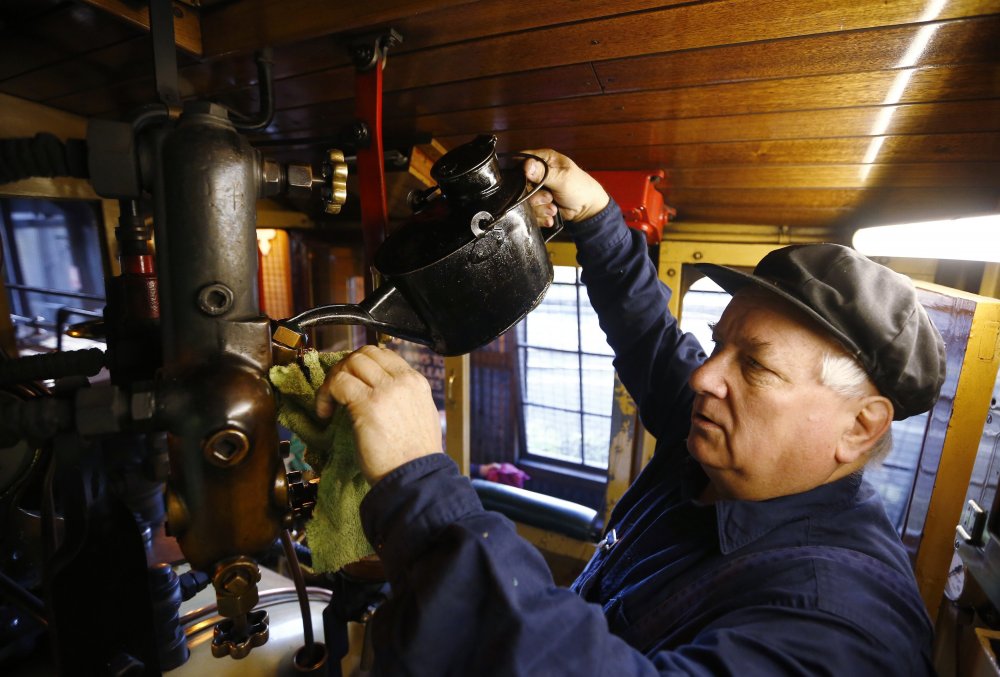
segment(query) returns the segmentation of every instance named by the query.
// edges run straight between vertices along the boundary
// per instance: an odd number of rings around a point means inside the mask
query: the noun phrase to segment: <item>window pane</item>
[[[578,269],[574,266],[553,266],[553,283],[571,284],[572,285],[577,283],[578,277]]]
[[[524,418],[530,453],[572,463],[581,463],[580,414],[525,404],[524,409]]]
[[[578,356],[574,353],[566,353],[528,348],[526,349],[524,381],[525,385],[524,401],[528,403],[578,411],[580,407],[580,397]],[[533,453],[533,440],[528,437],[529,451]]]
[[[3,232],[4,278],[8,284],[12,317],[17,327],[17,340],[20,350],[54,350],[59,343],[56,331],[59,321],[72,324],[92,320],[104,307],[104,276],[101,263],[101,252],[95,213],[91,205],[85,202],[12,198],[3,200],[3,208],[0,212],[0,228]],[[63,336],[62,349],[74,349],[94,346],[96,342]]]
[[[613,352],[607,342],[605,334],[599,325],[597,316],[589,302],[585,290],[581,289],[581,307],[580,317],[582,348],[582,352],[613,356]]]
[[[610,442],[610,429],[611,421],[610,416],[597,416],[585,414],[583,418],[584,428],[584,463],[589,466],[600,468],[607,468]]]
[[[549,289],[542,303],[526,317],[526,343],[532,346],[574,351],[578,350],[577,295],[577,288],[572,285],[552,284]]]
[[[584,407],[584,412],[593,414],[608,415],[612,405],[614,382],[614,370],[611,358],[586,355],[582,355],[582,372]]]
[[[719,320],[726,306],[732,297],[713,284],[717,290],[700,290],[696,287],[703,286],[696,283],[684,296],[681,314],[681,330],[692,333],[699,341],[706,354],[711,354],[715,343],[711,340],[712,332],[708,325]]]
[[[603,468],[607,466],[610,420],[614,385],[613,356],[579,279],[579,271],[574,267],[556,267],[554,282],[543,301],[518,328],[517,338],[522,342],[520,368],[524,414],[525,455],[550,458],[584,467]]]

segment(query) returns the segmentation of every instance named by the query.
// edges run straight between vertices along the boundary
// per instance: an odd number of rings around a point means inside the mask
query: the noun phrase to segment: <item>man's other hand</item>
[[[354,352],[331,369],[317,394],[316,409],[318,417],[327,418],[333,413],[335,402],[346,407],[352,418],[360,468],[367,480],[373,485],[394,469],[419,457],[442,451],[440,418],[427,380],[407,364],[405,360],[391,350],[369,345]]]

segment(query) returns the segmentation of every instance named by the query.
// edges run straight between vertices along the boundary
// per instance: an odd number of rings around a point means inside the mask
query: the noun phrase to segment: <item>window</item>
[[[12,318],[16,327],[18,347],[23,350],[46,351],[61,345],[64,349],[90,347],[92,342],[82,339],[59,339],[60,323],[67,324],[95,319],[101,316],[104,303],[104,277],[101,261],[101,250],[96,214],[89,203],[35,199],[0,199],[0,233],[2,237],[4,280],[9,294]]]
[[[542,303],[516,327],[520,387],[524,432],[524,448],[520,458],[547,461],[585,470],[605,472],[608,464],[612,404],[614,381],[613,355],[579,278],[579,268],[557,265],[554,269],[554,280]]]

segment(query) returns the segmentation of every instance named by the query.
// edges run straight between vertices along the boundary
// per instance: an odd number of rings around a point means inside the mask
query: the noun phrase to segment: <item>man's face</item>
[[[842,435],[852,427],[856,413],[849,400],[818,381],[823,354],[836,350],[834,342],[826,338],[790,305],[765,291],[754,290],[737,293],[713,331],[716,346],[710,358],[691,375],[690,384],[696,394],[687,446],[693,457],[703,466],[718,497],[759,500],[806,491],[844,474],[835,456]]]

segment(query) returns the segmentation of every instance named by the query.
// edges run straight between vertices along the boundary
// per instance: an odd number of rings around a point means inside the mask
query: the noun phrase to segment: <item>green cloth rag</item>
[[[336,407],[330,421],[320,421],[315,414],[315,396],[330,368],[348,353],[322,353],[312,350],[305,353],[300,364],[277,365],[270,368],[269,377],[277,392],[278,422],[300,437],[307,447],[305,460],[320,477],[317,500],[312,519],[307,523],[306,533],[313,560],[313,569],[318,572],[337,571],[345,565],[374,553],[361,527],[359,505],[370,488],[357,463],[352,422],[346,408]]]

